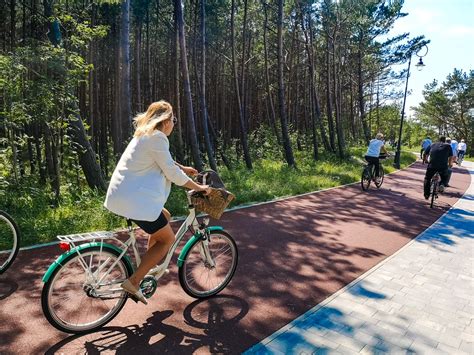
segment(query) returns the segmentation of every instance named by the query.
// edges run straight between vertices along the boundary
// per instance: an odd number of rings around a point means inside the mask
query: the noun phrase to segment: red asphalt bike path
[[[163,353],[239,353],[263,339],[311,308],[398,250],[432,224],[462,196],[470,183],[470,176],[464,168],[454,168],[450,187],[437,201],[437,206],[432,210],[422,196],[422,182],[426,167],[418,162],[408,168],[387,176],[380,190],[371,187],[368,192],[361,191],[360,183],[227,212],[213,224],[221,225],[235,237],[239,250],[239,264],[234,278],[228,287],[217,296],[207,300],[197,301],[187,295],[179,286],[175,256],[170,266],[170,273],[161,279],[157,291],[147,306],[128,301],[121,313],[100,331],[80,336],[72,336],[58,331],[47,322],[41,310],[42,277],[48,267],[61,252],[57,245],[22,251],[13,265],[0,279],[0,354],[66,353],[127,353],[134,352]],[[145,238],[141,238],[141,244],[145,245]]]

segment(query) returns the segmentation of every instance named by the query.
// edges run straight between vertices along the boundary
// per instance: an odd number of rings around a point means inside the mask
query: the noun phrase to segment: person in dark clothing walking
[[[442,136],[439,138],[439,142],[437,142],[431,145],[425,150],[425,154],[430,156],[430,161],[427,168],[424,180],[424,195],[425,199],[428,199],[430,195],[430,182],[432,177],[438,172],[441,178],[441,182],[439,186],[439,191],[443,193],[445,186],[447,186],[449,174],[449,169],[452,165],[452,160],[449,158],[453,156],[452,150],[450,145],[446,143],[446,138]]]

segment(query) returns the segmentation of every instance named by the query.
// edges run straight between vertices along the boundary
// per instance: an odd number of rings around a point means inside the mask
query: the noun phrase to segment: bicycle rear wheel
[[[132,272],[122,259],[118,259],[120,255],[118,251],[105,247],[101,249],[99,245],[81,250],[80,254],[76,252],[71,254],[53,273],[43,287],[41,298],[43,312],[50,323],[56,328],[64,332],[78,334],[93,331],[102,327],[114,318],[123,307],[127,299],[127,293],[120,289],[120,283],[130,276]],[[105,275],[104,279],[97,286],[97,282]],[[116,265],[110,270],[108,269],[118,260]]]
[[[362,173],[361,180],[361,186],[363,191],[365,191],[369,188],[371,181],[370,167],[368,166],[366,166],[363,171]]]
[[[18,253],[19,249],[20,239],[20,234],[19,229],[13,218],[4,211],[0,211],[0,274],[2,274],[10,267]]]
[[[180,283],[184,291],[189,295],[195,298],[206,298],[217,294],[225,288],[231,280],[235,272],[238,261],[238,252],[236,244],[232,237],[226,231],[211,231],[208,244],[209,252],[216,266],[210,265],[206,260],[204,252],[205,245],[203,239],[199,239],[192,245],[184,256],[184,263],[179,269],[179,277]]]
[[[376,187],[379,188],[382,186],[384,178],[384,170],[381,164],[379,167],[379,175],[376,177],[374,182]]]

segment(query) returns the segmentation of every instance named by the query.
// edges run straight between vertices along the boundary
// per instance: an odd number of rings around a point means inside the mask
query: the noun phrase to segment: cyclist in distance
[[[453,156],[452,150],[450,144],[446,144],[446,139],[443,135],[439,138],[439,142],[434,143],[430,146],[429,146],[425,152],[426,155],[430,155],[430,161],[427,168],[424,180],[424,195],[425,199],[429,199],[430,193],[430,183],[433,176],[438,172],[441,178],[441,182],[439,186],[439,191],[442,193],[445,187],[448,184],[449,172],[448,168],[452,166],[452,161],[451,157]]]
[[[370,164],[374,164],[375,168],[375,176],[374,178],[379,176],[379,161],[380,161],[379,157],[381,151],[386,154],[389,154],[385,147],[383,139],[384,138],[383,134],[379,132],[376,135],[375,139],[372,139],[369,143],[368,149],[365,156],[366,161]]]
[[[421,148],[420,157],[423,161],[424,163],[425,159],[425,152],[428,147],[432,144],[432,141],[430,137],[426,137],[422,142],[421,144]]]
[[[463,159],[465,154],[466,150],[467,147],[464,139],[461,139],[461,141],[458,145],[458,157],[461,161]]]
[[[132,220],[149,235],[147,251],[135,273],[122,283],[121,288],[133,295],[142,302],[147,304],[146,299],[139,288],[139,284],[152,267],[156,266],[159,261],[165,256],[175,240],[175,235],[169,223],[171,216],[164,206],[171,190],[171,183],[208,194],[210,190],[209,186],[197,184],[186,175],[194,176],[198,171],[191,167],[182,166],[174,161],[170,153],[168,137],[172,132],[177,120],[173,113],[172,105],[165,101],[159,101],[151,104],[145,113],[138,114],[134,119],[135,132],[133,138],[126,148],[119,161],[111,178],[104,205],[107,209],[116,214]]]

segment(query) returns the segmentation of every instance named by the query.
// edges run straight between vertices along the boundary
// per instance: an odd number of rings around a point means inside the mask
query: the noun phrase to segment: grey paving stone
[[[345,334],[334,331],[329,331],[325,334],[325,338],[328,339],[333,342],[341,345],[351,350],[352,351],[358,352],[363,349],[366,344],[352,337],[352,334]]]
[[[464,352],[468,354],[474,354],[474,344],[472,341],[468,342],[466,341],[462,341],[460,346],[459,349],[459,350]]]
[[[444,343],[439,343],[437,349],[445,353],[446,354],[462,354],[463,352],[457,347],[453,347]]]
[[[297,333],[289,331],[282,334],[267,344],[266,348],[276,353],[289,354],[298,354],[304,351],[305,352],[312,353],[318,350],[332,349],[328,344],[331,342],[326,339],[322,338],[325,343],[323,345],[320,341],[320,339],[315,338],[311,333],[305,332],[301,332]],[[334,349],[339,345],[334,343],[333,347]]]
[[[461,345],[461,340],[458,336],[454,336],[451,334],[443,334],[442,336],[437,339],[438,340],[440,344],[446,345],[452,347],[456,349]]]
[[[420,354],[430,354],[428,355],[435,354],[445,354],[444,352],[440,351],[437,347],[437,342],[434,347],[430,345],[423,342],[415,341],[411,344],[409,349],[413,351],[413,353]]]

